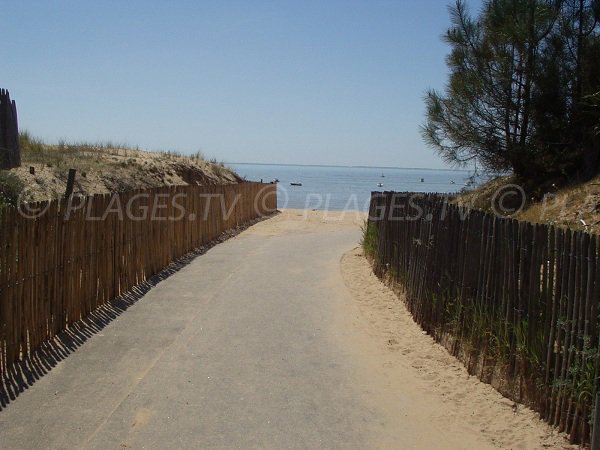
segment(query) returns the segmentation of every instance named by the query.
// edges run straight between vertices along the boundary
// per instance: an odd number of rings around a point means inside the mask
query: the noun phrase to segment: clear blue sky
[[[448,0],[329,0],[311,1],[197,0],[151,1],[20,0],[2,3],[1,87],[9,89],[18,106],[21,127],[46,140],[112,140],[151,149],[170,149],[189,153],[200,150],[207,156],[230,162],[325,164],[445,168],[444,163],[422,141],[417,127],[424,121],[423,93],[428,87],[443,88],[447,73],[444,59],[449,49],[439,38],[449,25]],[[473,10],[480,0],[472,0]]]

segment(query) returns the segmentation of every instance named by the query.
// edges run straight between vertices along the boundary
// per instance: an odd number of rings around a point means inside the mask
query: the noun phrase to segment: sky
[[[155,1],[19,0],[2,2],[2,32],[0,86],[9,90],[18,107],[20,128],[47,141],[111,141],[153,150],[171,150],[189,153],[200,151],[207,157],[227,162],[347,165],[444,168],[448,167],[422,140],[418,127],[425,121],[423,95],[428,88],[443,89],[448,75],[444,59],[450,48],[440,40],[449,25],[448,0],[273,0]],[[479,0],[469,2],[475,12]]]

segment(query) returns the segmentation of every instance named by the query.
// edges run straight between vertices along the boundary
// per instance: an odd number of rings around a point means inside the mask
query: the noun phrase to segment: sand
[[[366,212],[356,211],[328,211],[296,209],[282,209],[277,215],[267,221],[263,222],[249,230],[248,233],[274,236],[279,234],[292,232],[307,233],[327,229],[332,232],[340,228],[358,228],[364,225],[368,215]]]
[[[69,149],[45,145],[42,151],[35,152],[27,151],[23,152],[23,162],[21,167],[12,169],[11,173],[17,176],[25,186],[21,199],[25,201],[40,201],[62,197],[65,191],[69,169],[74,168],[76,172],[74,187],[74,194],[85,195],[100,194],[168,186],[230,184],[238,182],[240,178],[230,170],[220,164],[214,163],[195,157],[162,152],[151,152],[133,149],[79,147],[75,145]],[[34,168],[34,174],[30,174],[30,168]]]
[[[415,323],[401,299],[375,276],[359,246],[342,255],[340,269],[352,299],[348,307],[353,310],[356,338],[353,342],[357,357],[362,358],[367,366],[383,380],[382,392],[380,397],[391,414],[418,414],[425,425],[453,436],[461,435],[480,442],[479,448],[534,449],[551,448],[578,448],[569,445],[565,435],[558,432],[540,420],[537,413],[504,397],[489,385],[468,374],[466,368],[428,335]],[[393,403],[399,395],[405,400],[402,407]],[[447,448],[442,443],[439,448]]]

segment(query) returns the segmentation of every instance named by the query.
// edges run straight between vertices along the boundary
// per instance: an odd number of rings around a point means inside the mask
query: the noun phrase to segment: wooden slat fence
[[[9,91],[0,88],[0,169],[9,169],[21,166],[21,159],[19,141],[19,136],[16,103],[10,99]]]
[[[430,334],[464,362],[471,373],[496,386],[507,397],[526,403],[538,411],[545,420],[569,434],[572,442],[589,442],[592,411],[599,386],[600,308],[600,252],[598,236],[582,232],[522,222],[448,204],[445,197],[431,194],[381,193],[373,192],[371,199],[369,225],[375,244],[374,256],[376,273],[391,276],[405,292],[407,306],[416,321]]]
[[[20,211],[0,207],[0,375],[7,372],[14,363],[30,355],[44,343],[103,305],[157,273],[179,258],[213,240],[224,232],[276,211],[277,199],[276,184],[241,183],[221,186],[178,186],[59,200],[30,205]]]

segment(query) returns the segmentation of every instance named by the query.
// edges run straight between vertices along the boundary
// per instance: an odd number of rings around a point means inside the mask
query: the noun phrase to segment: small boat
[[[293,186],[302,186],[302,183],[300,182],[291,182],[290,185]]]
[[[383,187],[383,183],[378,183],[377,186],[379,187]]]
[[[455,181],[454,180],[450,180],[450,184],[455,184]]]
[[[422,184],[424,182],[424,178],[421,178],[420,181]]]

